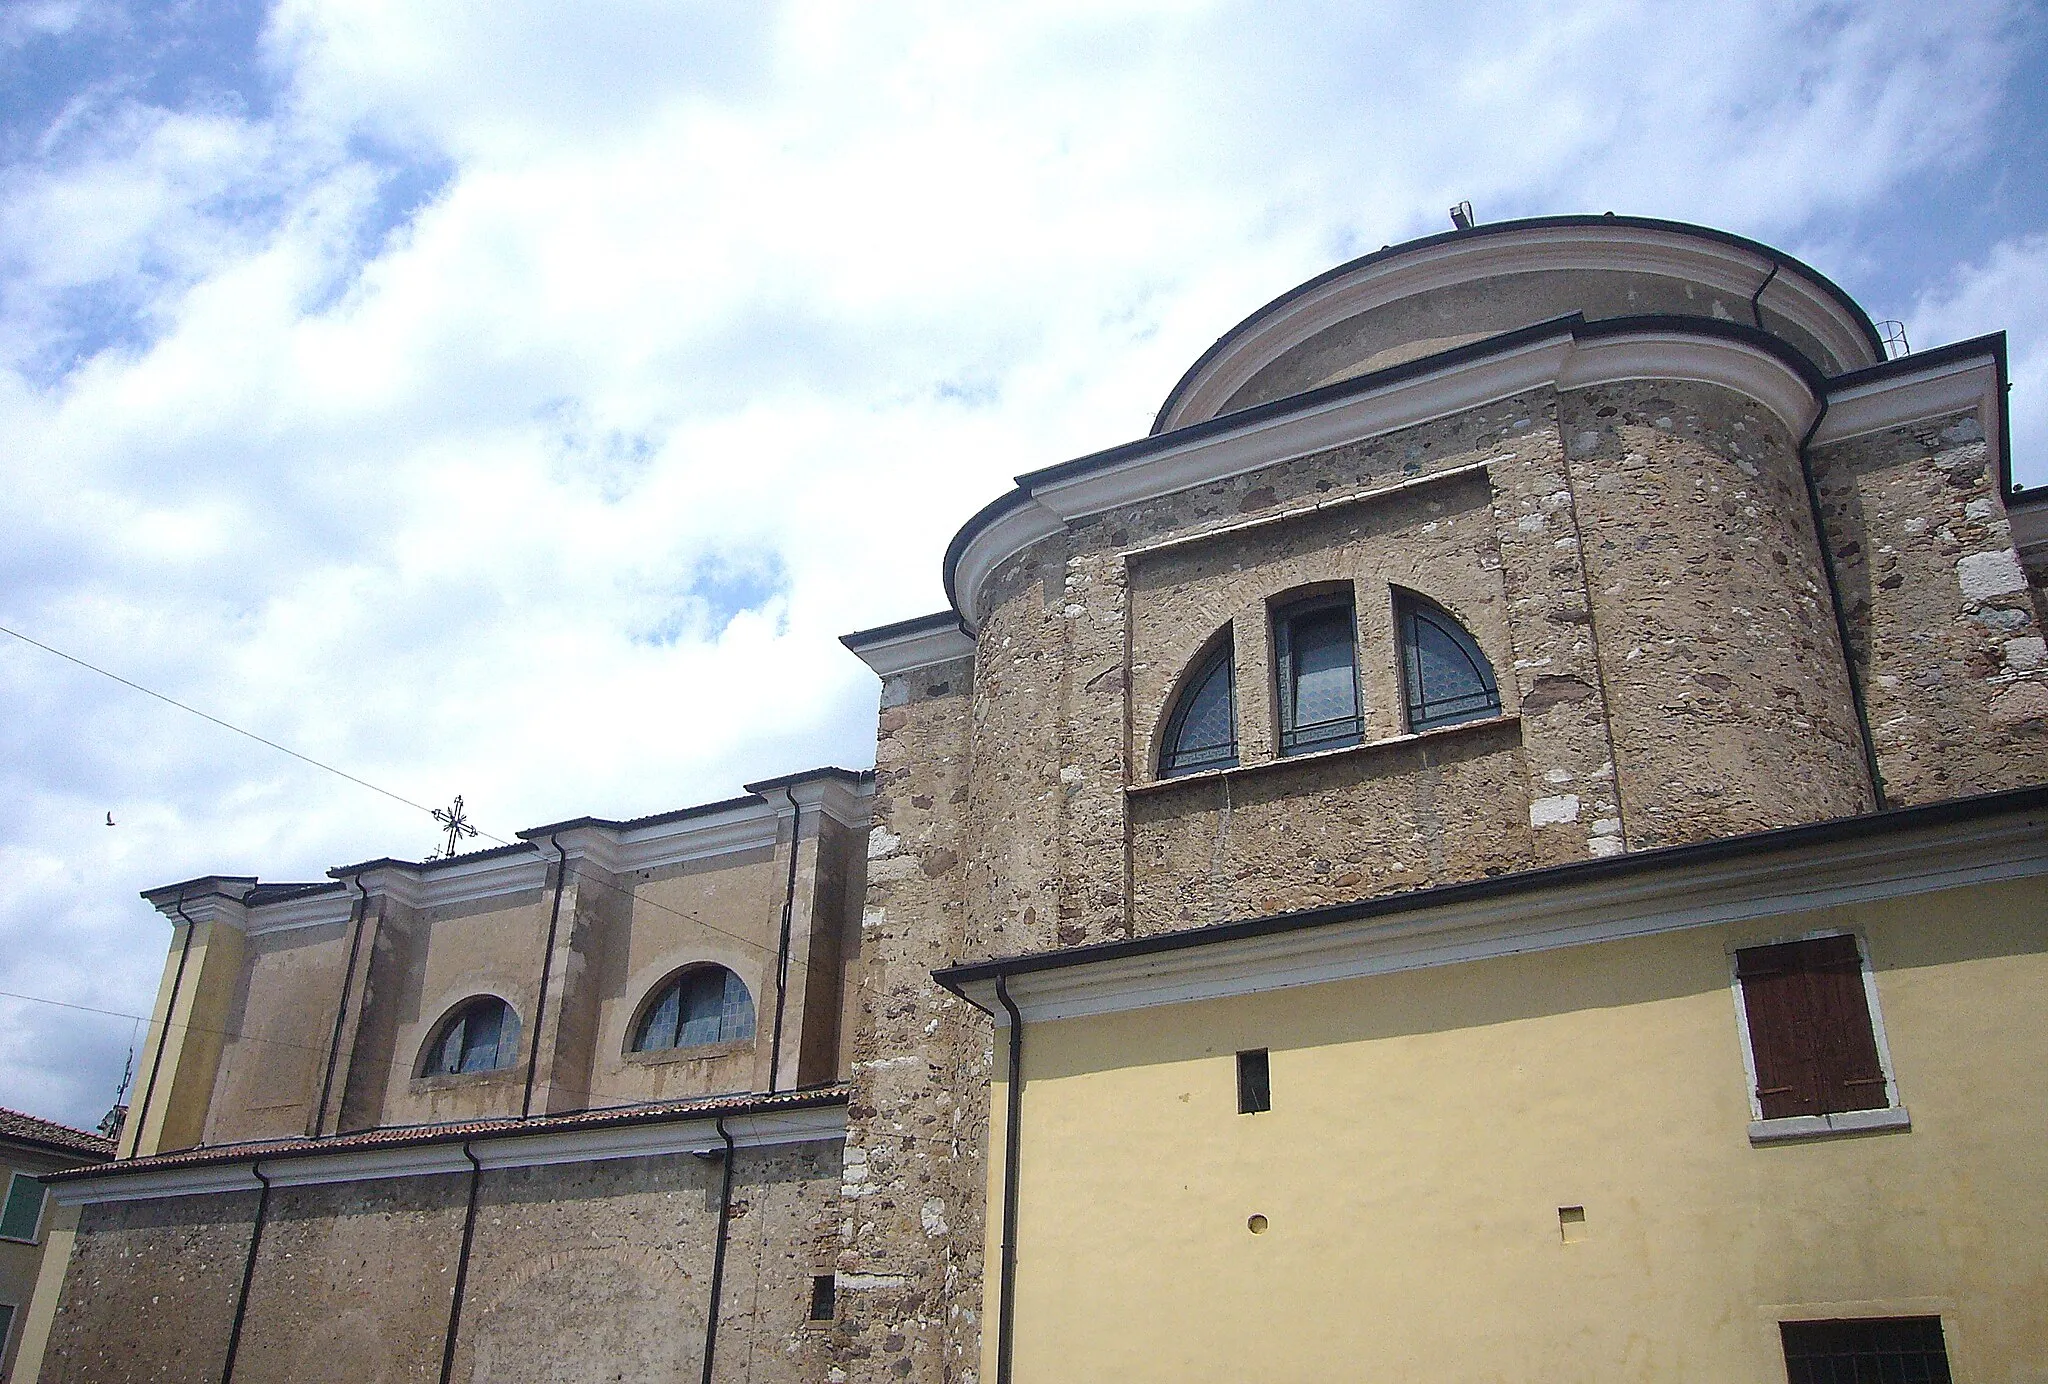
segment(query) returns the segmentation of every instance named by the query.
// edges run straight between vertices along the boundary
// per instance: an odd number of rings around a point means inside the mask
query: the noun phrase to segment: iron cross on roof
[[[446,840],[442,849],[428,856],[428,860],[453,858],[457,854],[459,842],[465,838],[475,838],[479,833],[464,814],[463,796],[457,794],[449,808],[431,810],[431,815],[442,827]]]

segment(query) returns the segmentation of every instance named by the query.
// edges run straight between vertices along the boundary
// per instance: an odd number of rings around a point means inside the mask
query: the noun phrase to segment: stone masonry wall
[[[721,1179],[720,1161],[679,1154],[484,1171],[452,1378],[518,1384],[587,1379],[649,1384],[697,1378],[701,1365]],[[456,1173],[275,1188],[266,1216],[233,1377],[248,1384],[390,1384],[439,1378],[470,1176]],[[238,1192],[86,1207],[42,1377],[67,1384],[202,1383],[220,1380],[258,1194]],[[738,1150],[716,1363],[723,1384],[796,1384],[825,1377],[831,1328],[807,1323],[813,1276],[834,1272],[841,1151],[836,1139]]]
[[[220,1378],[258,1193],[249,1192],[99,1204],[84,1208],[72,1257],[66,1271],[41,1376],[43,1384],[216,1384]]]
[[[235,1366],[236,1380],[327,1384],[432,1384],[438,1375],[467,1191],[464,1175],[445,1175],[278,1188],[271,1195]]]
[[[1867,811],[1874,806],[1829,593],[1793,439],[1764,407],[1717,387],[1677,381],[1603,386],[1562,395],[1562,423],[1609,706],[1628,841],[1632,848],[1672,845]]]
[[[891,677],[882,688],[867,888],[858,958],[848,970],[856,995],[848,1049],[853,1089],[849,1106],[838,1260],[839,1319],[830,1328],[828,1381],[974,1381],[978,1364],[990,1026],[986,1017],[936,986],[930,972],[964,955],[963,853],[971,805],[967,769],[970,710],[978,675],[964,660]]]
[[[1815,451],[1814,464],[1877,755],[1889,805],[1910,805],[2048,780],[2048,661],[2038,609],[2014,550],[2013,537],[1992,476],[1983,429],[1972,411],[1848,440]]]

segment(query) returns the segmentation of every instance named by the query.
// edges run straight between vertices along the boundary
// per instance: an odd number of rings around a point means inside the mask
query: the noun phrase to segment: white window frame
[[[1878,995],[1869,940],[1861,931],[1833,926],[1769,938],[1731,942],[1725,947],[1750,1114],[1748,1137],[1753,1145],[1875,1131],[1911,1129],[1910,1114],[1901,1102]],[[1758,1075],[1737,953],[1784,943],[1811,941],[1840,936],[1852,937],[1856,943],[1867,1011],[1885,1088],[1886,1105],[1880,1108],[1825,1114],[1764,1119],[1758,1094]]]
[[[40,1179],[31,1174],[11,1170],[5,1199],[0,1201],[0,1211],[4,1211],[4,1207],[13,1197],[15,1182],[25,1177],[37,1183],[41,1189],[42,1195],[38,1205],[36,1221],[31,1236],[26,1239],[10,1236],[0,1236],[1,1243],[39,1244],[41,1238],[40,1234],[48,1207],[48,1188],[42,1184]],[[0,1350],[4,1350],[4,1343],[0,1343]]]

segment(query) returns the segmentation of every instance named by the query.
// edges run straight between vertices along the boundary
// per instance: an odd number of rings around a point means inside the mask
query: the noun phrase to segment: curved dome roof
[[[1685,223],[1604,215],[1546,217],[1476,226],[1390,247],[1330,270],[1272,301],[1226,333],[1184,375],[1162,407],[1151,430],[1157,434],[1526,326],[1579,312],[1589,321],[1635,316],[1695,316],[1751,324],[1792,346],[1826,377],[1882,362],[1883,345],[1867,314],[1837,285],[1791,256],[1745,238]]]

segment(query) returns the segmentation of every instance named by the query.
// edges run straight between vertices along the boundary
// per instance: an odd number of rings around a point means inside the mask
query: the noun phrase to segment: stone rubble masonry
[[[1972,411],[1852,439],[1814,451],[1813,461],[1867,710],[1888,805],[1909,805],[2048,779],[2048,669],[2041,661],[2041,604],[2021,570],[1980,424]]]
[[[452,1378],[513,1384],[573,1378],[647,1380],[695,1379],[701,1364],[721,1178],[719,1159],[661,1156],[484,1171]],[[234,1373],[239,1380],[324,1384],[429,1384],[438,1378],[470,1178],[461,1173],[276,1188],[267,1212]],[[236,1192],[94,1205],[85,1211],[42,1378],[64,1384],[212,1381],[220,1379],[258,1194]],[[717,1350],[720,1379],[786,1384],[823,1377],[829,1336],[807,1322],[812,1276],[833,1271],[840,1167],[836,1140],[738,1150]]]
[[[883,684],[876,756],[876,782],[859,953],[847,974],[856,991],[838,1259],[839,1318],[831,1327],[828,1379],[973,1381],[979,1361],[983,1198],[990,1052],[989,1025],[983,1016],[933,983],[930,973],[978,945],[965,934],[965,893],[992,878],[967,864],[969,825],[985,808],[971,799],[967,765],[971,709],[980,699],[973,663],[962,660],[892,676]]]
[[[971,680],[964,662],[885,681],[844,1191],[843,1311],[830,1380],[972,1381],[976,1364],[991,1026],[929,982],[934,965],[1181,929],[1577,860],[1853,815],[1876,806],[1851,678],[1796,439],[1760,404],[1714,385],[1649,381],[1527,394],[1082,519],[1011,557],[990,576]],[[1983,442],[1951,421],[1833,447],[1817,459],[1829,549],[1848,597],[1856,667],[1868,676],[1890,803],[1987,791],[2043,779],[2041,695],[2048,654],[1984,466]],[[1269,611],[1277,598],[1347,586],[1356,598],[1366,730],[1361,746],[1290,759],[1277,756]],[[1393,614],[1395,588],[1417,591],[1459,616],[1495,665],[1503,716],[1417,735],[1406,733]],[[1190,668],[1227,629],[1235,656],[1240,765],[1158,782],[1158,735]]]

